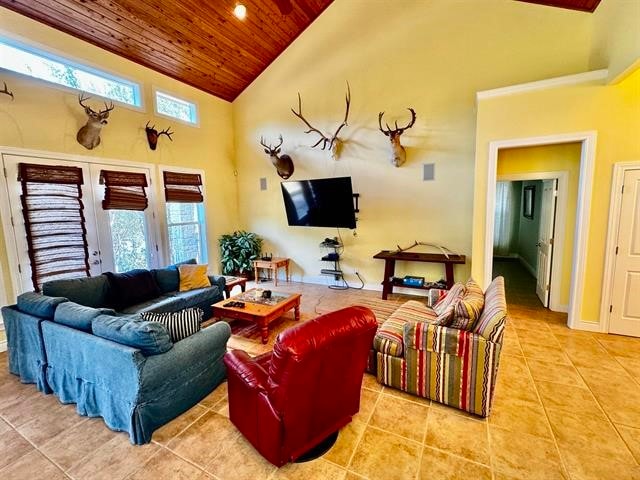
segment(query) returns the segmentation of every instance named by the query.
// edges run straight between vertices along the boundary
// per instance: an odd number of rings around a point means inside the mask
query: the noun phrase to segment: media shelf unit
[[[325,241],[319,244],[321,251],[327,252],[320,260],[324,262],[328,262],[332,264],[333,268],[322,268],[320,271],[321,275],[326,275],[333,276],[335,281],[334,285],[329,285],[329,289],[341,290],[345,290],[349,288],[344,279],[343,273],[340,266],[340,252],[343,247],[344,246],[340,243],[327,242]]]

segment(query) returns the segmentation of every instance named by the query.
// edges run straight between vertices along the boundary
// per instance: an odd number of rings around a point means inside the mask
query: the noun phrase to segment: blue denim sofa
[[[222,360],[230,333],[229,327],[224,321],[213,325],[173,345],[164,326],[150,322],[143,322],[138,315],[131,316],[103,307],[89,307],[70,301],[64,297],[56,297],[30,292],[19,296],[17,304],[2,308],[8,343],[10,372],[20,376],[22,383],[34,383],[43,393],[55,393],[63,403],[76,403],[79,415],[101,416],[111,429],[129,432],[131,442],[137,444],[149,442],[153,431],[191,407],[214,389],[226,377]],[[148,311],[167,311],[169,303],[161,303],[161,309]],[[174,302],[176,309],[182,309],[183,302]]]

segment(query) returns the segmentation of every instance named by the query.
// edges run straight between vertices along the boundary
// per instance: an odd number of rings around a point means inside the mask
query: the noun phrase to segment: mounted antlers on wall
[[[279,155],[283,141],[282,134],[279,137],[279,144],[274,147],[265,143],[263,137],[260,138],[260,143],[264,148],[264,152],[269,155],[272,163],[275,167],[279,176],[286,180],[294,173],[294,165],[290,156],[286,154]]]
[[[343,122],[340,124],[331,138],[327,137],[319,130],[311,125],[304,117],[302,113],[301,100],[300,94],[298,92],[298,109],[297,113],[293,108],[291,110],[293,114],[304,122],[309,128],[305,133],[317,133],[321,138],[311,147],[314,148],[321,144],[322,144],[321,150],[325,150],[328,146],[333,159],[337,160],[340,154],[343,142],[338,136],[342,128],[347,125],[350,103],[350,88],[347,81],[347,92],[345,96],[346,106],[345,116]]]
[[[108,123],[107,119],[110,113],[114,108],[113,102],[108,106],[105,101],[105,109],[97,112],[83,103],[92,97],[84,97],[84,93],[79,96],[79,104],[83,107],[88,118],[86,124],[77,132],[77,141],[86,148],[91,150],[99,145],[101,141],[100,136],[101,130],[104,125]]]
[[[3,90],[0,90],[0,94],[5,94],[9,96],[10,96],[12,101],[14,100],[14,96],[13,92],[9,91],[7,86],[6,82],[2,82],[4,83],[4,87]]]
[[[155,125],[149,127],[149,122],[146,123],[145,129],[150,149],[155,151],[157,147],[158,140],[161,135],[165,135],[172,141],[171,135],[175,133],[170,131],[171,126],[166,129],[159,132],[155,129]]]
[[[395,129],[391,129],[388,124],[385,123],[386,127],[386,131],[382,125],[382,119],[384,112],[379,112],[379,129],[389,138],[391,146],[391,163],[396,167],[398,167],[405,163],[406,159],[406,153],[405,149],[400,142],[400,138],[404,131],[410,128],[414,125],[416,118],[416,113],[412,108],[408,108],[412,117],[409,123],[405,127],[399,128],[396,120],[395,125]]]

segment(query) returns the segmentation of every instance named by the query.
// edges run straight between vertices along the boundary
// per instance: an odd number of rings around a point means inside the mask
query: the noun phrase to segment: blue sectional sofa
[[[111,429],[128,432],[132,443],[140,444],[149,442],[154,430],[189,409],[214,389],[226,376],[222,360],[230,333],[229,325],[221,321],[173,344],[166,329],[158,323],[142,321],[139,315],[130,315],[100,305],[104,284],[95,277],[92,282],[82,279],[65,280],[47,288],[48,293],[56,292],[67,296],[50,296],[32,292],[19,295],[17,304],[1,308],[7,335],[10,373],[20,376],[22,383],[34,383],[41,392],[54,394],[64,403],[76,403],[79,415],[101,416]],[[155,302],[144,302],[136,310],[160,312],[172,311],[222,299],[219,285],[213,285],[207,294],[186,296],[167,295]],[[69,286],[88,285],[92,287],[74,292]],[[78,301],[69,301],[69,296]]]

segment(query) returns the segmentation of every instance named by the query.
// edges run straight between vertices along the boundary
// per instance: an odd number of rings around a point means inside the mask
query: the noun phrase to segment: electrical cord
[[[363,289],[365,284],[362,278],[359,273],[356,270],[355,274],[361,282],[361,286],[359,287],[354,287],[350,285],[349,284],[346,279],[342,275],[342,280],[345,285],[346,289],[352,289],[361,290]],[[341,257],[344,252],[345,248],[343,240],[341,235],[340,228],[337,228],[337,230],[338,236],[340,240],[341,250],[339,254]]]

